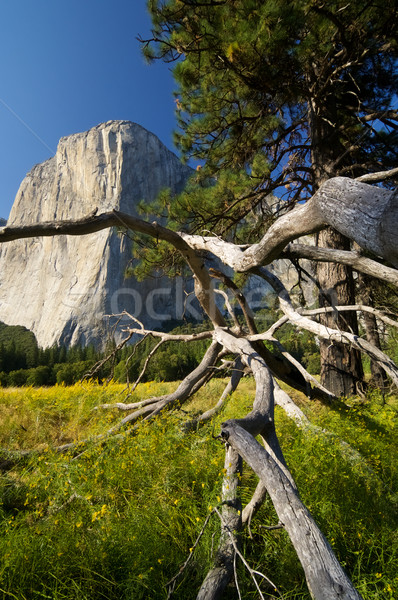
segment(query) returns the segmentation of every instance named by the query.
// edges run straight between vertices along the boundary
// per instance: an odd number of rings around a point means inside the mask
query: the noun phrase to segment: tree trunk
[[[360,353],[344,344],[330,343],[326,340],[320,340],[321,368],[321,384],[337,396],[349,396],[357,393],[357,384],[364,378]],[[355,288],[351,268],[344,265],[326,263],[318,263],[317,273],[320,286],[319,303],[321,307],[342,305],[355,304]],[[335,329],[347,330],[357,334],[358,330],[356,312],[348,312],[341,316],[333,313],[321,317],[321,322],[325,325]],[[349,240],[330,228],[319,233],[318,246],[350,250]]]
[[[303,567],[311,596],[316,600],[361,600],[361,597],[338,562],[330,546],[301,500],[285,474],[265,449],[244,429],[240,427],[238,420],[223,422],[221,434],[236,450],[264,483],[270,496],[280,521],[287,531]]]
[[[339,136],[339,130],[333,124],[337,122],[337,109],[333,96],[318,101],[314,100],[310,103],[310,117],[312,140],[312,150],[311,155],[314,178],[314,186],[317,190],[323,183],[336,174],[335,169],[336,162],[344,153]],[[321,371],[321,384],[337,396],[347,396],[357,393],[357,382],[363,378],[362,365],[358,351],[350,350],[347,346],[339,344],[331,344],[323,340],[320,343]],[[317,275],[320,286],[319,301],[320,306],[332,306],[348,304],[355,304],[355,291],[351,267],[327,263],[320,263],[317,267]],[[318,240],[318,246],[343,250],[350,250],[350,241],[335,230],[329,228],[319,233]],[[342,318],[332,314],[321,318],[321,323],[345,330],[350,330],[354,333],[358,333],[356,313],[346,313]],[[333,206],[333,213],[338,212],[338,206]],[[314,75],[317,75],[315,66]]]
[[[374,314],[363,312],[363,323],[366,335],[366,339],[377,348],[381,349],[379,332],[376,318]],[[373,307],[372,280],[365,275],[360,273],[358,276],[358,282],[359,298],[362,304]],[[382,389],[384,388],[387,382],[386,374],[379,362],[371,359],[370,362],[371,377],[370,384],[375,387]]]
[[[242,527],[242,519],[241,514],[242,508],[240,500],[238,496],[238,487],[240,483],[242,471],[242,460],[239,455],[231,446],[227,445],[225,455],[224,474],[222,490],[222,502],[223,500],[222,513],[221,534],[218,548],[213,567],[208,573],[200,588],[196,600],[217,600],[221,598],[226,587],[232,578],[234,570],[235,549],[231,540],[231,535],[234,539],[236,544],[239,545],[238,535]]]

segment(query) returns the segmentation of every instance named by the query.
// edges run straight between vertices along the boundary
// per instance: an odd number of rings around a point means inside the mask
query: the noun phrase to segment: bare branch
[[[140,374],[134,383],[132,387],[133,392],[144,376],[148,365],[151,359],[156,353],[159,348],[164,344],[166,340],[162,339],[161,339],[149,353],[144,362],[144,364]]]
[[[214,289],[214,293],[221,295],[224,299],[225,305],[229,314],[234,322],[235,327],[239,332],[241,329],[241,327],[235,311],[230,303],[227,293],[225,291],[218,289]]]
[[[345,600],[360,600],[361,596],[355,589],[337,560],[330,546],[284,473],[266,450],[242,427],[235,421],[228,421],[222,425],[222,435],[237,451],[265,484],[279,518],[289,535],[304,570],[311,595],[317,600],[334,600],[338,588],[340,599]]]
[[[378,183],[390,178],[395,177],[398,173],[398,167],[390,170],[373,173],[366,174],[356,178],[356,181],[368,183]]]
[[[169,341],[181,341],[188,342],[209,339],[211,339],[213,335],[213,331],[206,331],[189,334],[172,334],[160,331],[134,328],[127,328],[126,331],[133,334],[148,335],[157,338],[161,338],[164,342]]]
[[[228,397],[235,391],[243,375],[243,366],[239,357],[237,357],[232,366],[232,375],[220,398],[215,406],[195,418],[188,421],[184,424],[184,430],[187,431],[195,429],[200,424],[206,423],[219,413]]]
[[[288,417],[292,419],[300,429],[304,429],[314,435],[337,442],[341,454],[351,465],[361,465],[361,469],[365,471],[372,477],[380,481],[378,474],[370,467],[363,455],[336,434],[316,425],[312,424],[305,414],[286,392],[280,388],[276,381],[274,391],[275,397],[275,404],[282,408]],[[391,491],[387,488],[387,492]]]
[[[337,399],[337,397],[320,383],[317,379],[308,372],[299,361],[292,356],[284,347],[278,339],[271,336],[266,338],[273,343],[279,350],[284,357],[296,367],[303,377],[308,384],[308,389],[307,396],[311,398],[311,388],[309,384],[311,383],[317,388],[321,390],[327,396],[331,399]]]
[[[250,333],[257,333],[257,329],[254,321],[254,317],[252,312],[247,302],[245,297],[241,291],[236,285],[229,277],[219,270],[211,268],[209,272],[210,272],[210,276],[218,279],[222,281],[231,291],[234,296],[238,302],[240,307],[242,311]]]
[[[234,572],[234,557],[239,545],[239,533],[242,527],[241,516],[241,504],[238,495],[238,490],[242,473],[242,459],[232,447],[227,444],[225,448],[224,473],[221,493],[222,503],[222,515],[216,508],[214,509],[221,521],[221,532],[219,544],[213,566],[208,572],[198,592],[196,600],[216,600],[221,597],[223,591],[230,581]]]
[[[325,326],[310,319],[294,309],[287,291],[283,284],[274,274],[262,267],[262,268],[252,270],[265,279],[274,289],[278,295],[281,309],[288,318],[290,322],[301,328],[310,331],[316,335],[333,343],[334,342],[348,344],[368,355],[374,360],[379,361],[383,368],[391,378],[396,386],[398,386],[398,368],[392,360],[384,353],[366,340],[358,336],[349,332],[344,332]],[[251,339],[262,339],[260,334],[251,337]]]
[[[362,248],[382,257],[398,267],[398,251],[396,243],[396,232],[398,225],[398,199],[391,191],[342,177],[335,177],[325,182],[310,200],[278,218],[261,240],[244,251],[233,244],[209,237],[192,236],[181,233],[185,241],[193,248],[210,251],[236,271],[247,271],[257,266],[270,263],[280,256],[285,246],[294,239],[330,226],[349,238],[357,242]]]
[[[116,356],[117,352],[123,348],[128,342],[131,338],[133,334],[131,333],[118,344],[114,350],[110,353],[103,359],[99,361],[92,367],[90,371],[83,376],[83,379],[90,378],[101,369],[101,367]]]
[[[150,223],[119,211],[113,211],[74,221],[49,222],[13,227],[5,227],[0,230],[0,242],[7,242],[15,239],[39,236],[68,235],[81,235],[91,233],[108,227],[121,226],[168,242],[181,252],[195,276],[195,293],[203,308],[216,327],[224,325],[223,319],[215,305],[214,294],[210,293],[210,281],[208,272],[203,267],[203,262],[195,250],[209,250],[236,271],[247,271],[259,265],[266,264],[279,257],[285,246],[294,239],[330,226],[359,244],[363,248],[381,257],[398,267],[398,251],[396,243],[396,234],[398,218],[398,200],[391,191],[342,177],[337,177],[326,181],[308,202],[281,216],[270,228],[259,243],[254,244],[245,250],[234,244],[212,237],[206,237],[175,232],[156,223]]]
[[[305,258],[310,260],[336,263],[343,264],[350,266],[357,271],[367,274],[378,279],[385,280],[398,286],[398,270],[384,265],[381,263],[364,256],[356,251],[339,250],[306,245],[297,243],[288,243],[280,257],[285,258]]]
[[[354,305],[347,305],[341,306],[341,305],[330,307],[324,307],[316,309],[300,310],[300,314],[304,315],[309,316],[328,313],[334,312],[351,311],[355,311],[366,312],[375,315],[378,319],[391,326],[398,328],[398,321],[392,319],[380,311],[372,307],[359,304]]]
[[[231,540],[231,544],[234,548],[235,552],[239,557],[248,571],[252,578],[254,582],[261,599],[265,600],[255,577],[257,575],[263,578],[268,582],[272,589],[276,591],[281,598],[283,596],[275,585],[267,576],[263,574],[258,571],[251,569],[250,565],[249,565],[240,551],[232,534],[228,526],[225,522],[222,516],[219,512],[217,508],[215,508],[215,511],[218,515]]]

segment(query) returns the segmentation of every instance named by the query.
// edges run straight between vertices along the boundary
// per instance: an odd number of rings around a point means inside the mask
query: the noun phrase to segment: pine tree
[[[276,218],[263,203],[270,193],[276,194],[284,208],[309,198],[327,178],[334,176],[356,177],[366,172],[377,172],[397,163],[397,112],[393,106],[396,90],[397,12],[395,0],[365,2],[357,0],[348,3],[341,0],[278,1],[274,0],[151,0],[148,4],[153,23],[152,38],[141,42],[148,60],[159,59],[172,63],[177,86],[176,101],[178,125],[175,141],[183,156],[204,162],[188,192],[176,200],[163,196],[161,208],[169,213],[171,224],[184,224],[192,230],[208,229],[217,234],[247,241],[248,231],[240,223],[250,215],[256,215],[252,228],[255,235]],[[351,394],[362,375],[360,360],[356,353],[325,342],[321,347],[323,383],[337,394]],[[345,266],[336,267],[326,263],[317,270],[321,288],[320,303],[354,304],[354,285],[351,271]],[[348,241],[335,232],[326,231],[319,234],[319,245],[342,248],[348,247]],[[356,331],[356,316],[346,314],[344,326]]]

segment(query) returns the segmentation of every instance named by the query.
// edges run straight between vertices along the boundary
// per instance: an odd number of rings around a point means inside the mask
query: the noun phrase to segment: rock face
[[[103,345],[110,322],[104,316],[126,310],[141,320],[148,326],[160,326],[162,321],[179,317],[178,312],[183,310],[184,294],[181,281],[171,283],[164,279],[141,282],[125,278],[125,269],[131,259],[131,240],[115,230],[106,230],[81,237],[66,236],[20,240],[6,244],[0,250],[0,320],[10,325],[23,325],[34,332],[41,347],[48,347],[55,343],[73,344],[77,343]],[[27,224],[44,221],[82,218],[97,208],[99,212],[115,209],[134,214],[139,201],[152,201],[161,189],[168,188],[179,192],[192,172],[152,134],[137,124],[125,121],[109,121],[86,132],[61,138],[55,157],[34,167],[22,182],[8,220],[8,225]],[[118,325],[115,338],[121,335],[123,322]]]

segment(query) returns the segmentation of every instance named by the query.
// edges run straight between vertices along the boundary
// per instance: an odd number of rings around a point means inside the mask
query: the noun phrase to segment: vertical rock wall
[[[160,326],[163,320],[176,317],[183,293],[180,282],[171,283],[164,280],[151,280],[139,283],[132,279],[125,279],[125,270],[131,257],[131,241],[114,230],[106,230],[82,237],[66,236],[20,240],[6,244],[0,248],[0,322],[23,325],[34,332],[41,347],[48,347],[55,343],[73,344],[77,343],[102,345],[106,339],[108,320],[104,316],[124,309],[137,316],[149,326]],[[23,224],[62,219],[76,219],[87,215],[97,208],[99,212],[114,209],[134,213],[138,202],[144,199],[151,202],[164,187],[179,192],[192,172],[152,134],[137,124],[125,121],[109,121],[86,132],[62,138],[54,157],[32,169],[22,182],[8,220],[9,225]]]

